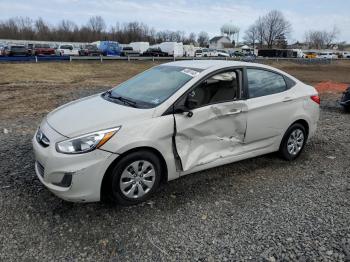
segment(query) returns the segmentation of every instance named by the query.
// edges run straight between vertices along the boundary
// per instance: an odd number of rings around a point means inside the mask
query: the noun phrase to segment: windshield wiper
[[[107,94],[109,98],[114,99],[116,99],[124,103],[125,104],[129,105],[129,106],[137,108],[138,107],[136,102],[129,99],[125,98],[121,96],[114,96],[112,95],[112,91],[110,90],[105,93],[106,94]]]

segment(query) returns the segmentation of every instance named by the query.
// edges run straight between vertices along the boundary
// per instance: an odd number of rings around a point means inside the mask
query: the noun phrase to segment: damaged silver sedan
[[[50,113],[42,122],[33,139],[33,144],[36,160],[35,167],[38,178],[51,191],[57,196],[69,201],[88,202],[110,199],[124,205],[139,203],[147,199],[157,188],[161,182],[172,180],[188,174],[260,155],[278,151],[283,159],[294,160],[302,151],[306,142],[315,132],[319,115],[319,98],[316,90],[286,73],[269,66],[239,62],[201,60],[167,63],[150,69],[106,92],[81,99],[62,106]]]

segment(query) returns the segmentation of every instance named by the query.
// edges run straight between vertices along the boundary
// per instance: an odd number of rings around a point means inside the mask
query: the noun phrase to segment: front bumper
[[[36,173],[40,181],[53,193],[64,200],[76,202],[92,202],[100,200],[100,193],[103,177],[107,169],[110,165],[119,155],[101,150],[95,150],[91,152],[83,154],[77,154],[73,155],[58,153],[55,148],[55,143],[66,138],[55,131],[44,121],[40,128],[50,141],[50,146],[44,147],[38,143],[35,136],[33,139],[33,147],[36,161],[35,166]]]

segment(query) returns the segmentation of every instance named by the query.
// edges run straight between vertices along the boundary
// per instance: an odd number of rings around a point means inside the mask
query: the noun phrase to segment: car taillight
[[[320,105],[320,97],[318,95],[314,95],[310,97],[313,101]]]

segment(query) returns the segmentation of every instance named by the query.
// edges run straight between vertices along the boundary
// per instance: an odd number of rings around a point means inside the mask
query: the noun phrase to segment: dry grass
[[[45,113],[50,111],[62,103],[76,98],[105,90],[122,82],[138,73],[156,65],[156,63],[146,62],[137,63],[119,62],[102,63],[94,62],[88,62],[86,63],[42,63],[0,64],[0,120],[11,119],[19,117],[25,117]]]
[[[285,71],[299,79],[307,84],[314,85],[320,82],[330,81],[334,82],[350,84],[350,61],[336,61],[331,64],[325,65],[326,64],[316,65],[318,64],[312,65],[300,65],[292,63],[275,63],[271,65],[275,67]]]

